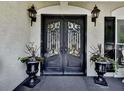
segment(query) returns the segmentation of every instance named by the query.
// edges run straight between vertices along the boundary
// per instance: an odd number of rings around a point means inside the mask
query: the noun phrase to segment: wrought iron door
[[[83,59],[84,53],[84,38],[82,37],[85,37],[83,32],[84,32],[83,26],[84,22],[82,16],[45,16],[43,19],[43,33],[42,37],[44,44],[42,49],[43,51],[42,52],[45,58],[44,67],[44,73],[63,74],[72,74],[83,73],[84,65],[84,61],[83,63],[84,57]]]

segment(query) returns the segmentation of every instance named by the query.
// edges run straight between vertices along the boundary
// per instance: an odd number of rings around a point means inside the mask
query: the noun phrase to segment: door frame
[[[82,75],[86,76],[87,74],[87,15],[83,14],[75,14],[77,15],[71,14],[63,14],[65,15],[61,14],[41,14],[41,46],[40,44],[41,48],[41,52],[40,50],[41,57],[42,55],[44,58],[44,51],[45,53],[44,49],[45,51],[44,42],[45,42],[44,39],[44,33],[45,35],[44,30],[44,20],[46,16],[58,16],[56,17],[65,16],[70,16],[77,17],[75,16],[82,17],[82,19],[84,22],[84,26],[83,30],[84,28],[83,37],[84,35],[83,40],[83,46],[84,44],[83,53],[83,57],[84,55],[83,60],[83,64],[82,62],[83,66],[83,70],[84,74]],[[40,74],[43,74],[44,64],[40,64]]]

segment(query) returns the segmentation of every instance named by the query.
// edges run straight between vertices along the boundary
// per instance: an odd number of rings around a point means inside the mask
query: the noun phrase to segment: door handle
[[[62,53],[64,53],[68,51],[68,48],[61,48],[60,51]]]
[[[63,48],[60,48],[60,52],[63,53]]]
[[[66,46],[64,49],[64,52],[67,52],[68,50],[68,48]]]

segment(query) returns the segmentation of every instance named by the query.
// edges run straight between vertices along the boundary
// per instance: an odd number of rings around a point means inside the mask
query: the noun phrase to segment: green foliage
[[[31,55],[30,57],[19,57],[18,60],[19,60],[23,63],[28,62],[32,60],[32,59]],[[34,58],[36,61],[37,62],[43,62],[44,59],[41,57],[36,57],[38,56],[34,57]]]
[[[124,43],[124,26],[122,25],[121,24],[119,28],[121,29],[118,31],[118,40],[117,38],[118,42],[119,43]]]
[[[36,61],[42,62],[44,59],[43,57],[36,57],[38,56],[35,57]]]
[[[34,42],[28,42],[30,43],[26,44],[26,48],[25,52],[30,56],[24,57],[19,57],[18,60],[19,60],[23,63],[28,62],[33,60],[34,61],[39,62],[43,62],[43,57],[41,57],[37,56],[37,52],[39,48],[38,49],[36,45],[34,45]]]
[[[120,43],[124,43],[124,32],[120,34]]]
[[[102,50],[102,46],[103,45],[99,44],[98,43],[97,48],[92,48],[94,51],[95,52],[91,53],[90,61],[93,62],[106,62],[110,63],[111,62],[113,64],[115,64],[115,61],[114,60],[104,56],[104,54],[103,56],[101,52]]]
[[[106,57],[104,54],[103,56],[101,52],[102,48],[102,45],[100,44],[98,44],[96,49],[95,47],[91,49],[95,50],[93,51],[95,52],[91,53],[90,61],[93,62],[106,62],[108,64],[112,64],[113,66],[113,70],[117,71],[117,61],[116,63],[113,59]]]
[[[28,62],[30,58],[31,57],[19,57],[18,60],[19,60],[23,63]]]

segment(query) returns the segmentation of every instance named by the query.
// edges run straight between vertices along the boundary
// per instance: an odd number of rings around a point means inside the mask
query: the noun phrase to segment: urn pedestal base
[[[25,81],[23,85],[27,87],[32,88],[37,85],[40,81],[40,79],[36,78],[35,79],[31,79],[29,76]]]
[[[39,69],[38,70],[39,63],[35,61],[29,61],[31,62],[27,62],[26,66],[27,64],[27,68],[26,72],[28,75],[28,77],[23,85],[28,87],[32,88],[40,82],[40,79],[37,78],[36,73],[37,73]]]
[[[95,70],[98,76],[96,77],[94,77],[94,82],[97,84],[105,86],[109,86],[108,85],[104,77],[104,74],[107,72],[106,67],[106,62],[96,62],[95,65]]]
[[[109,86],[108,85],[106,81],[103,77],[94,77],[94,82],[97,84],[105,86]]]

